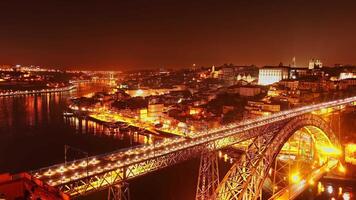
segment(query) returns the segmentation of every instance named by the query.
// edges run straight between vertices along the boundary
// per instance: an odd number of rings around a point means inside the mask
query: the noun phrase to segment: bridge
[[[342,168],[342,164],[337,160],[341,153],[338,139],[328,124],[317,113],[324,109],[339,110],[346,106],[353,106],[356,101],[356,97],[342,99],[306,106],[280,112],[271,115],[229,124],[216,128],[191,134],[187,137],[168,138],[156,143],[129,148],[47,167],[31,172],[33,176],[73,197],[100,190],[109,189],[110,199],[125,199],[127,181],[195,157],[201,157],[196,196],[196,200],[217,199],[259,199],[262,195],[262,189],[270,192],[270,199],[291,199],[306,188],[306,184],[312,184],[316,181],[326,172],[335,167]],[[246,144],[244,153],[241,158],[234,163],[226,175],[220,181],[218,168],[217,153],[220,149],[239,146],[239,144]]]

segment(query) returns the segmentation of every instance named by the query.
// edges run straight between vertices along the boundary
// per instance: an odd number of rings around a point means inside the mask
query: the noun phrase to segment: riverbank
[[[35,90],[27,91],[29,90],[23,91],[16,91],[0,92],[0,97],[11,96],[26,95],[31,94],[35,94],[48,93],[61,92],[70,91],[76,88],[74,85],[70,85],[70,86],[58,88],[48,89]]]
[[[158,137],[159,139],[166,138],[174,137],[177,136],[171,133],[158,130],[153,128],[155,127],[142,126],[141,127],[139,123],[133,123],[126,120],[115,120],[117,121],[108,120],[104,118],[98,117],[98,115],[95,115],[91,114],[93,115],[88,115],[87,118],[96,122],[101,123],[107,126],[111,126],[115,127],[118,126],[117,123],[122,123],[127,125],[125,126],[131,127],[138,130],[145,130],[143,131],[139,131],[144,135],[153,135],[154,137]]]

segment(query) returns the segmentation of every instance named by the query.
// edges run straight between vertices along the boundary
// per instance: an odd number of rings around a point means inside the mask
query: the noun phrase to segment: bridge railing
[[[126,154],[131,151],[136,151],[134,150],[141,149],[147,147],[158,147],[169,141],[177,141],[183,139],[175,135],[175,137],[169,138],[167,138],[163,141],[159,141],[155,143],[149,145],[145,144],[138,145],[131,147],[123,148],[113,151],[106,153],[101,154],[82,158],[71,161],[56,164],[38,169],[30,171],[31,174],[36,174],[36,173],[48,171],[49,169],[58,168],[65,165],[68,166],[75,163],[86,162],[89,160],[89,161],[93,159],[111,157],[109,156],[120,154]]]

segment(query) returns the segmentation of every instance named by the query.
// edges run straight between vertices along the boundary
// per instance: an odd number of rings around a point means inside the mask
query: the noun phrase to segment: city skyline
[[[356,64],[352,47],[356,45],[353,36],[356,31],[353,25],[355,3],[351,1],[334,2],[330,1],[297,1],[267,3],[238,1],[215,2],[211,1],[197,2],[167,2],[158,0],[153,2],[134,1],[126,2],[113,2],[104,4],[93,1],[89,2],[40,2],[2,3],[3,12],[0,14],[2,23],[0,57],[1,63],[60,67],[64,69],[73,66],[91,70],[114,70],[156,68],[185,68],[193,65],[202,66],[221,65],[225,63],[233,63],[237,65],[277,65],[281,62],[288,65],[294,55],[297,59],[297,65],[305,66],[312,57],[320,58],[327,67],[336,64]]]
[[[64,200],[76,199],[89,200],[126,200],[135,199],[154,200],[245,200],[340,199],[349,200],[356,198],[356,53],[355,0],[276,0],[272,1],[250,0],[135,0],[103,1],[94,0],[56,1],[41,0],[15,1],[0,2],[0,200],[33,199]]]

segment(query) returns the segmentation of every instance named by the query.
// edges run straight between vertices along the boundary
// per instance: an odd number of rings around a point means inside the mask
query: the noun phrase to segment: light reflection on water
[[[62,117],[63,111],[67,108],[68,98],[74,96],[78,96],[93,93],[93,88],[86,84],[82,84],[77,91],[58,93],[51,93],[35,95],[29,95],[9,97],[4,97],[0,98],[0,105],[1,109],[0,116],[0,134],[13,133],[19,133],[23,129],[44,127],[50,124],[61,124],[63,123],[73,127],[76,133],[91,134],[102,136],[113,136],[118,139],[125,139],[125,133],[129,132],[128,137],[134,136],[131,143],[146,143],[151,140],[152,136],[148,135],[132,134],[128,131],[113,130],[99,123],[90,120],[82,119],[75,117]],[[99,86],[100,90],[102,90]]]
[[[88,120],[81,120],[77,118],[65,119],[62,113],[66,110],[68,103],[68,99],[74,96],[81,96],[96,91],[103,91],[106,87],[102,84],[81,84],[77,90],[69,92],[16,96],[0,97],[0,173],[5,172],[15,173],[21,171],[26,171],[39,168],[61,162],[63,162],[63,151],[64,145],[69,145],[87,152],[91,155],[94,155],[144,143],[149,141],[149,136],[121,131],[114,131],[98,123]]]
[[[154,141],[154,136],[151,134],[143,133],[145,134],[140,134],[138,130],[134,128],[126,129],[122,129],[119,127],[114,128],[108,127],[100,123],[91,120],[78,118],[79,117],[70,116],[72,117],[63,117],[65,123],[74,128],[75,128],[75,132],[78,134],[92,134],[98,136],[107,136],[113,138],[113,139],[124,140],[126,139],[130,141],[130,144],[134,144],[137,143],[142,144],[146,144],[150,143]]]
[[[306,191],[299,197],[296,199],[313,199],[320,200],[329,199],[342,200],[346,200],[355,199],[355,180],[351,181],[343,180],[345,181],[331,180],[321,180],[313,187],[311,187]]]
[[[67,96],[69,98],[68,94],[62,93],[47,93],[49,94],[31,95],[22,96],[4,97],[0,97],[0,106],[1,110],[0,115],[0,133],[6,132],[7,130],[18,127],[32,127],[49,124],[53,121],[58,121],[61,111],[65,106]]]

